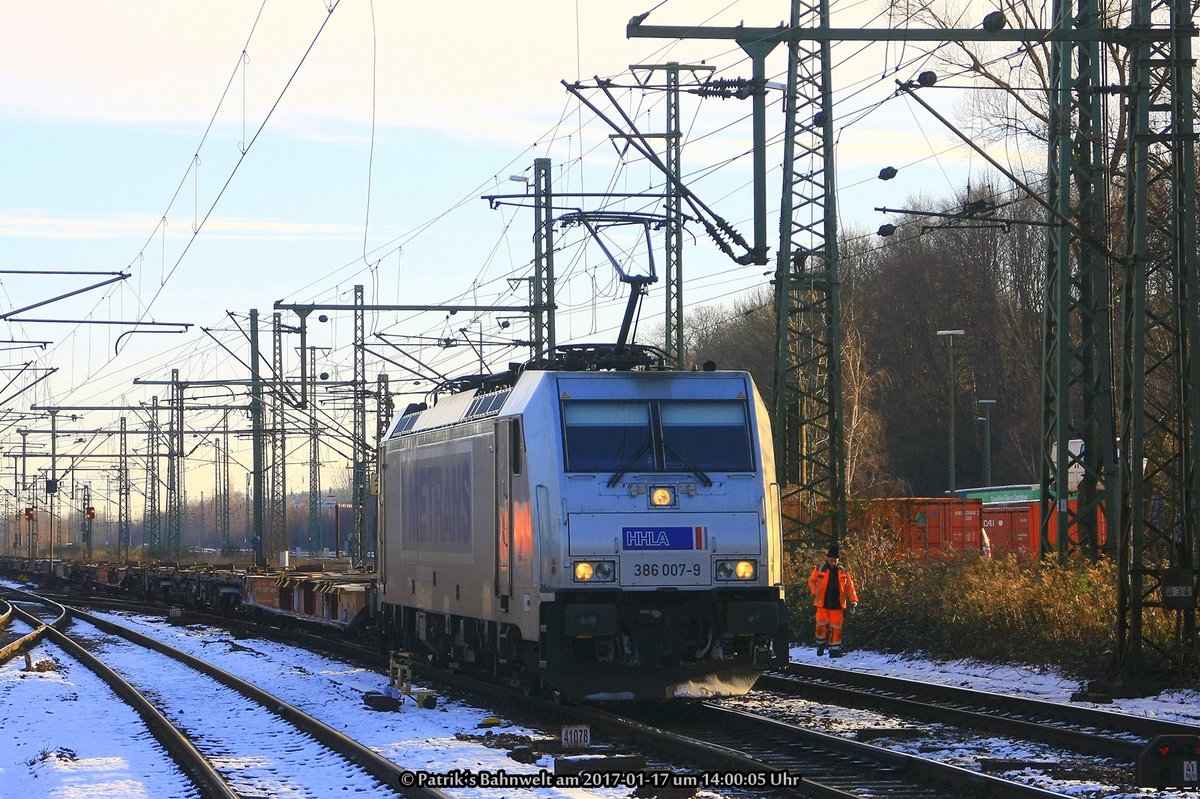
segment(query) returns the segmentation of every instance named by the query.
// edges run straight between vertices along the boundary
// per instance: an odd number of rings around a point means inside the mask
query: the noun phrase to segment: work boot
[[[830,654],[830,658],[840,658],[844,655],[842,651],[838,649],[831,649]]]
[[[824,643],[818,643],[816,650],[817,656],[824,656],[826,647]]]

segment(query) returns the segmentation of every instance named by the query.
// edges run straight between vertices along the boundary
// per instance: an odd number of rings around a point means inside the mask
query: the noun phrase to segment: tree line
[[[991,434],[991,484],[1037,483],[1040,454],[1043,294],[1046,242],[1041,209],[1033,200],[1011,197],[986,184],[947,201],[911,200],[910,209],[918,213],[901,217],[890,237],[850,230],[841,236],[839,269],[842,309],[842,359],[847,490],[851,497],[941,496],[949,487],[949,437],[951,393],[954,401],[956,487],[984,484],[985,427]],[[776,328],[769,285],[728,306],[697,308],[685,320],[689,361],[713,360],[721,367],[750,370],[764,398],[771,395]],[[936,333],[949,328],[966,331],[955,340],[954,372],[951,377],[946,338]],[[992,400],[989,425],[980,422],[984,400]],[[928,217],[926,212],[945,213],[947,217]]]

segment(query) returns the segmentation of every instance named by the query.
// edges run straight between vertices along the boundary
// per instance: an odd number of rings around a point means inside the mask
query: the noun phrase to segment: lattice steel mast
[[[264,550],[270,558],[290,548],[286,530],[287,493],[286,488],[286,420],[285,415],[286,403],[283,381],[284,375],[281,313],[273,313],[272,318],[272,352],[271,367],[274,386],[271,396],[269,437],[270,441],[269,488]]]
[[[146,498],[143,516],[143,536],[142,559],[153,559],[161,557],[162,553],[159,478],[159,463],[160,431],[158,411],[158,396],[152,397],[148,426],[146,466]]]
[[[308,546],[310,553],[316,555],[321,553],[321,491],[319,449],[319,437],[320,429],[317,418],[315,396],[309,400],[309,461]],[[309,351],[311,380],[316,381],[316,357],[317,347],[310,347]]]
[[[776,424],[776,470],[784,497],[784,508],[797,508],[792,523],[825,539],[839,540],[846,530],[840,341],[841,319],[838,286],[838,262],[829,41],[808,41],[795,38],[788,42],[788,78],[786,95],[780,239],[775,280],[777,347],[772,398]],[[829,29],[828,1],[808,3],[792,0],[790,26]]]
[[[266,551],[264,547],[264,487],[263,472],[265,460],[263,450],[263,383],[260,370],[260,357],[258,311],[251,308],[249,318],[251,388],[252,462],[252,469],[248,477],[251,483],[247,494],[251,499],[251,515],[250,530],[252,545],[255,551],[255,566],[266,567]]]
[[[184,417],[183,408],[184,384],[179,381],[179,369],[171,369],[171,392],[167,444],[167,463],[166,534],[161,544],[162,553],[176,560],[180,559],[183,522],[186,505],[184,486]]]
[[[354,285],[354,324],[353,431],[352,429],[354,458],[352,479],[353,526],[347,548],[354,565],[362,565],[365,560],[365,517],[364,508],[366,493],[367,461],[370,452],[366,439],[366,403],[367,391],[365,371],[365,335],[364,294],[362,285]]]
[[[132,526],[131,485],[128,458],[128,435],[126,418],[122,416],[119,421],[119,439],[117,531],[118,549],[117,556],[120,563],[128,563],[130,555],[130,542]]]
[[[1051,84],[1048,100],[1048,204],[1052,210],[1048,243],[1045,295],[1042,407],[1043,411],[1041,545],[1042,553],[1079,548],[1091,558],[1098,554],[1098,531],[1107,514],[1107,530],[1117,529],[1119,487],[1116,479],[1112,342],[1110,324],[1109,257],[1105,224],[1108,202],[1103,133],[1104,105],[1100,85],[1100,43],[1093,41],[1058,41],[1051,45]],[[1100,20],[1097,0],[1055,0],[1054,28],[1065,31],[1099,31]],[[1083,470],[1077,486],[1069,483],[1070,473]],[[1079,492],[1074,510],[1067,501],[1072,491]],[[1070,448],[1072,439],[1083,441],[1082,451]],[[1050,542],[1051,526],[1058,531],[1057,542]]]
[[[684,367],[683,296],[682,268],[683,264],[682,244],[683,224],[682,201],[676,182],[666,181],[664,241],[665,351],[672,366],[679,369]],[[680,64],[671,61],[665,68],[667,89],[666,98],[665,162],[669,173],[681,178],[682,133],[680,128],[679,89]]]
[[[216,507],[216,532],[220,545],[220,551],[225,555],[231,555],[234,549],[231,540],[231,501],[230,478],[229,425],[228,410],[222,415],[222,425],[220,442],[216,456],[218,473],[217,482],[219,493],[219,502]]]
[[[553,198],[551,176],[551,161],[547,158],[539,158],[534,160],[534,266],[531,287],[532,358],[551,357],[556,346],[555,322],[554,277]]]
[[[1145,37],[1134,51],[1129,99],[1128,182],[1126,189],[1126,268],[1122,299],[1124,334],[1120,428],[1121,456],[1120,563],[1122,576],[1118,612],[1118,664],[1125,675],[1136,679],[1148,671],[1181,670],[1196,658],[1197,520],[1200,485],[1197,463],[1200,410],[1200,328],[1197,305],[1200,282],[1197,275],[1195,200],[1195,138],[1192,103],[1192,5],[1186,0],[1137,0],[1133,6],[1132,31],[1166,34]],[[1174,617],[1173,635],[1149,626],[1151,609]]]

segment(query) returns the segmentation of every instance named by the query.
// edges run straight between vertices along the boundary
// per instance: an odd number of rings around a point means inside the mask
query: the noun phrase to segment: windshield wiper
[[[647,438],[643,443],[623,465],[613,473],[606,486],[612,489],[624,474],[634,467],[639,458],[649,449],[651,443],[651,439]]]
[[[693,465],[667,442],[664,437],[663,445],[666,452],[682,464],[693,474],[699,478],[704,487],[711,487],[714,483],[705,473]]]

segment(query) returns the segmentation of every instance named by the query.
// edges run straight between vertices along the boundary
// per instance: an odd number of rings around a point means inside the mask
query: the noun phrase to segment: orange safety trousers
[[[816,641],[818,645],[824,645],[827,639],[831,648],[840,648],[844,615],[844,611],[840,609],[830,609],[817,607],[816,612]]]

